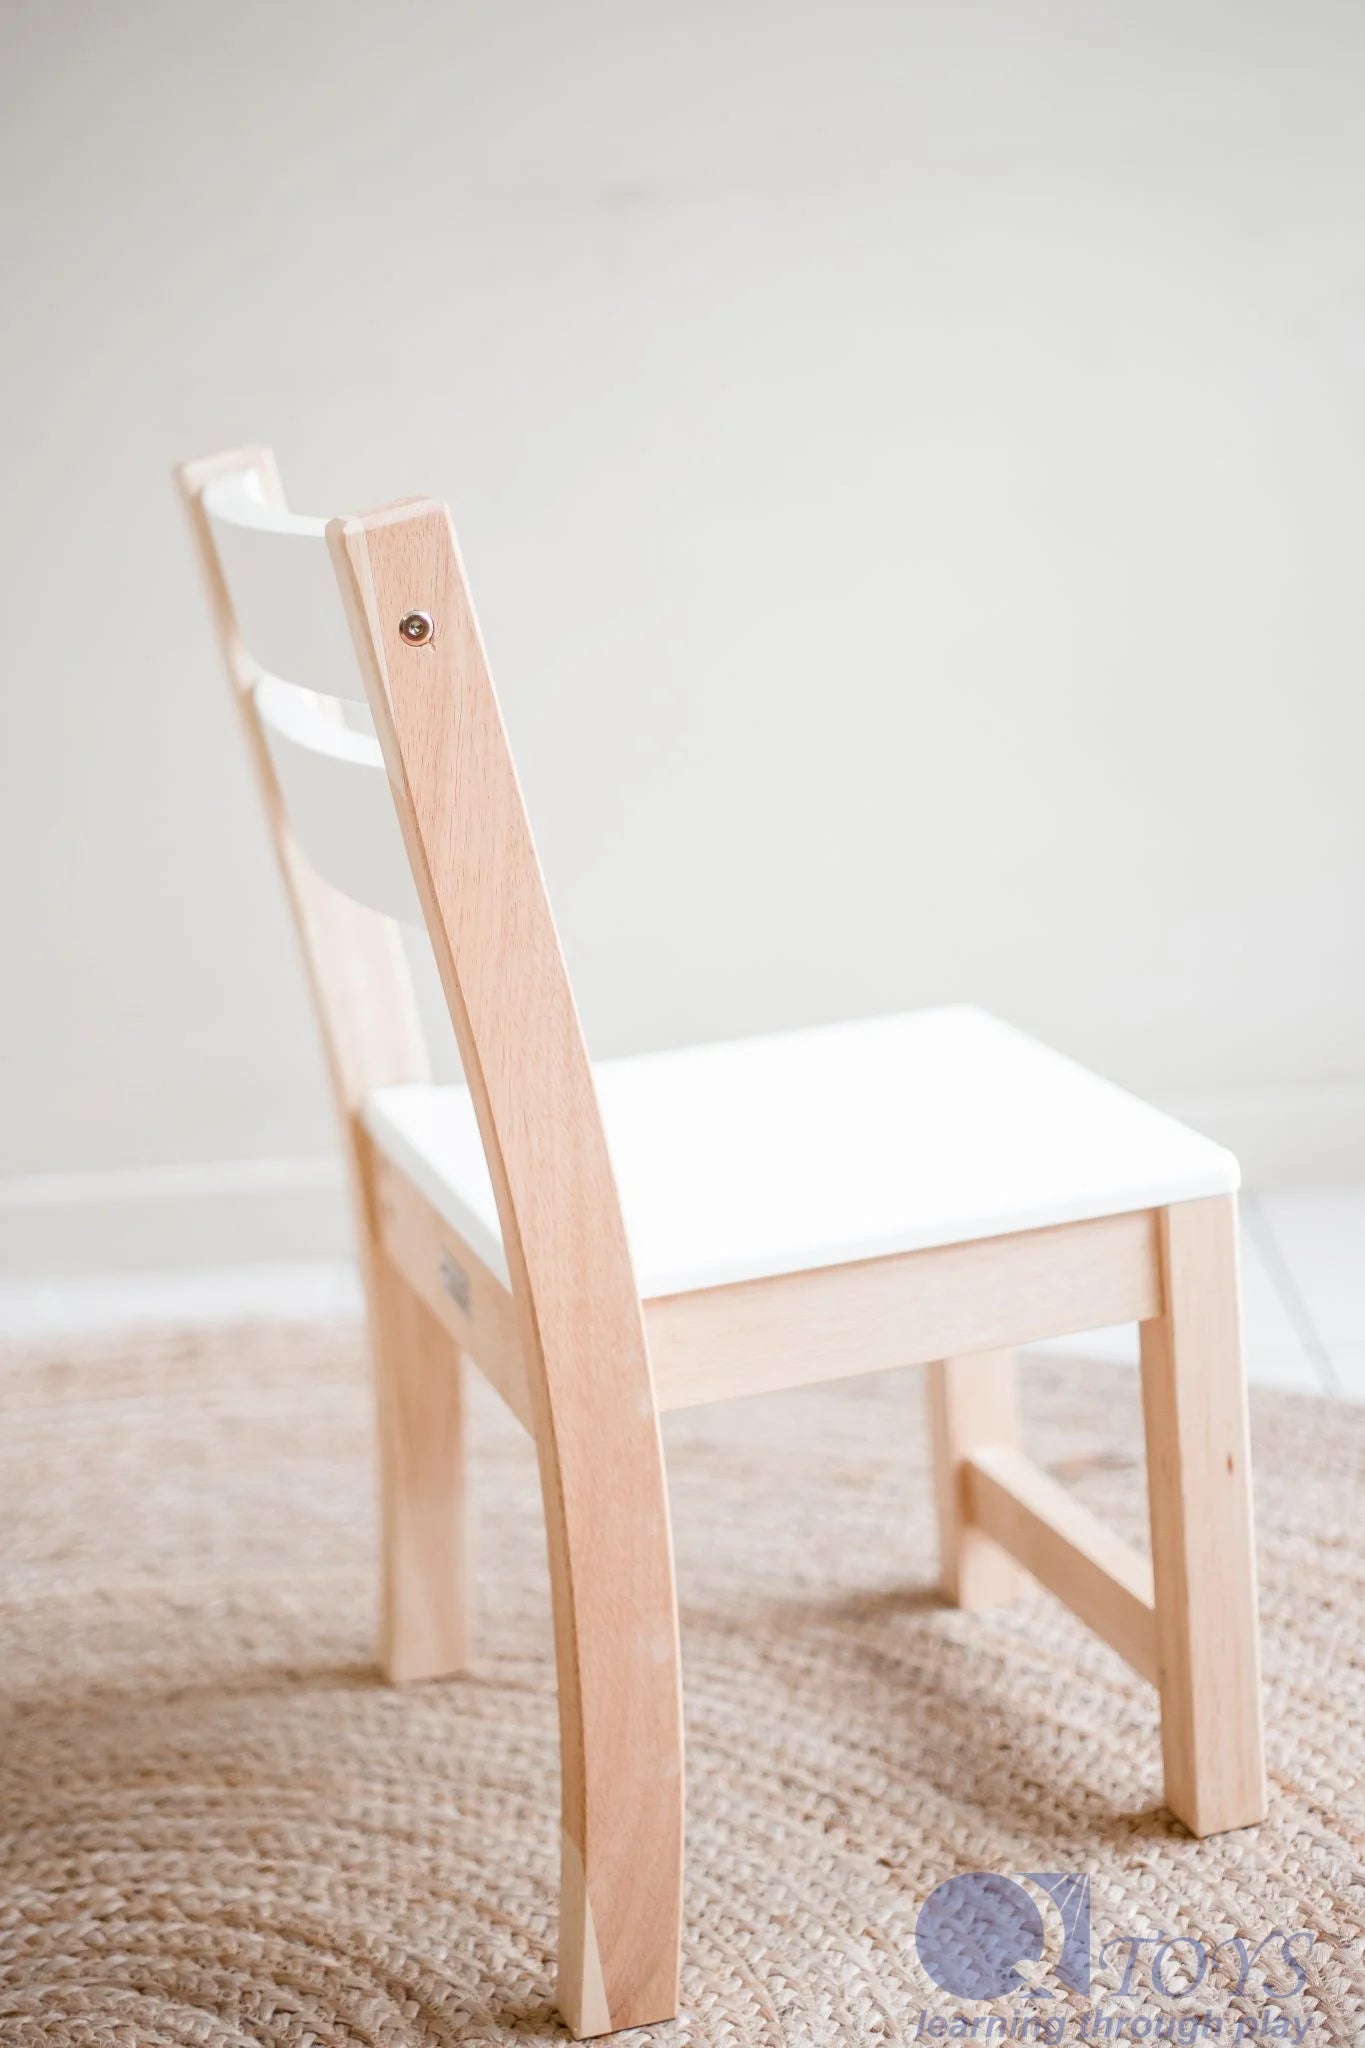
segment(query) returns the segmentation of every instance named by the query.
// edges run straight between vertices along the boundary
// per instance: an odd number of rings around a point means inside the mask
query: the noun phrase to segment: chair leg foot
[[[642,1946],[617,1947],[610,1928],[598,1928],[589,1879],[578,1847],[566,1830],[563,1837],[557,2002],[563,2022],[576,2039],[588,2039],[624,2030],[669,2021],[677,2016],[679,1927],[676,1902],[662,1898]],[[649,1874],[642,1865],[638,1874],[643,1890],[652,1890]]]
[[[592,1908],[588,1892],[581,1853],[567,1830],[563,1831],[562,1844],[558,1969],[556,1996],[561,2018],[576,2039],[590,2038],[614,2031]]]
[[[566,2026],[580,2039],[666,2021],[678,2013],[684,1786],[677,1620],[670,1536],[657,1425],[652,1416],[639,1422],[636,1446],[605,1480],[591,1438],[570,1440],[573,1462],[560,1459],[561,1441],[549,1430],[539,1440],[554,1607],[563,1787],[561,1900],[557,1999]]]
[[[1246,1392],[1240,1349],[1235,1199],[1221,1196],[1172,1206],[1160,1218],[1165,1313],[1141,1327],[1142,1385],[1150,1497],[1166,1804],[1196,1836],[1204,1836],[1260,1822],[1267,1810]]]
[[[466,1525],[463,1361],[453,1339],[379,1249],[373,1250],[369,1285],[379,1436],[382,1585],[378,1658],[385,1679],[399,1683],[452,1675],[465,1668],[469,1652]]]
[[[940,1538],[941,1580],[946,1599],[969,1611],[1009,1602],[1030,1590],[1030,1577],[1008,1553],[970,1523],[964,1508],[961,1465],[964,1454],[990,1446],[1018,1444],[1019,1434],[1015,1358],[1009,1351],[935,1360],[928,1368],[927,1388]]]

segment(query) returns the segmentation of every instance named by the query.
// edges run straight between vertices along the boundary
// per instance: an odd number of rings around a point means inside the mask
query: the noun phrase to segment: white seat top
[[[1238,1162],[1221,1147],[980,1010],[954,1007],[595,1063],[594,1074],[640,1292],[645,1299],[784,1273],[967,1241],[1230,1192],[1239,1184]],[[468,1089],[412,1085],[381,1088],[368,1097],[362,1115],[372,1136],[496,1275],[508,1281],[495,1204]]]

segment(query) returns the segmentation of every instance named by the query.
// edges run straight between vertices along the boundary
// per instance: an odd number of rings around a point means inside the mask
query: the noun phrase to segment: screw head
[[[410,645],[419,646],[429,643],[434,637],[434,622],[430,614],[423,611],[414,610],[405,614],[400,621],[398,629],[401,637]]]

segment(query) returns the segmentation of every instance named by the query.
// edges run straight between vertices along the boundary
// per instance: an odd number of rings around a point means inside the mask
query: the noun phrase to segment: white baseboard
[[[131,1330],[167,1327],[200,1327],[256,1321],[316,1321],[359,1316],[363,1310],[359,1274],[353,1261],[271,1261],[257,1265],[132,1271],[127,1273],[48,1275],[37,1280],[0,1280],[0,1344],[88,1334],[111,1335]]]
[[[1229,1148],[1240,1161],[1245,1184],[1261,1190],[1365,1181],[1365,1077],[1212,1092],[1204,1096],[1163,1101],[1161,1105],[1172,1115]]]
[[[42,1174],[0,1180],[0,1281],[49,1276],[96,1275],[333,1261],[351,1255],[350,1221],[340,1160],[334,1154],[311,1157],[249,1159],[119,1170]]]
[[[176,1166],[34,1175],[0,1180],[0,1280],[32,1284],[37,1278],[254,1268],[271,1265],[332,1266],[351,1257],[350,1223],[340,1162],[334,1154],[309,1157],[248,1159]],[[1222,1093],[1164,1105],[1238,1154],[1247,1184],[1261,1189],[1365,1180],[1365,1080]]]

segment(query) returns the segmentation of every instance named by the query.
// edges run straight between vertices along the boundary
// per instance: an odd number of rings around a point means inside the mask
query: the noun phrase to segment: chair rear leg
[[[941,1580],[945,1597],[966,1610],[1006,1603],[1029,1589],[1029,1576],[1009,1554],[971,1524],[965,1512],[961,1463],[965,1454],[989,1446],[1018,1444],[1019,1432],[1015,1358],[1009,1351],[937,1360],[927,1368],[927,1388],[940,1538]]]
[[[558,2005],[567,2027],[579,2039],[670,2020],[678,2007],[684,1791],[676,1599],[662,1458],[653,1416],[620,1432],[633,1441],[629,1455],[604,1463],[597,1435],[582,1416],[562,1440],[538,1438],[555,1620],[563,1789]]]
[[[1141,1326],[1142,1384],[1150,1496],[1166,1804],[1200,1837],[1261,1821],[1266,1812],[1257,1604],[1245,1380],[1240,1349],[1235,1199],[1219,1197],[1172,1206],[1160,1218],[1165,1313]]]
[[[468,1611],[463,1360],[453,1339],[376,1244],[370,1248],[367,1278],[378,1419],[382,1564],[381,1610],[378,1655],[383,1676],[393,1684],[451,1675],[464,1668],[468,1654]]]

